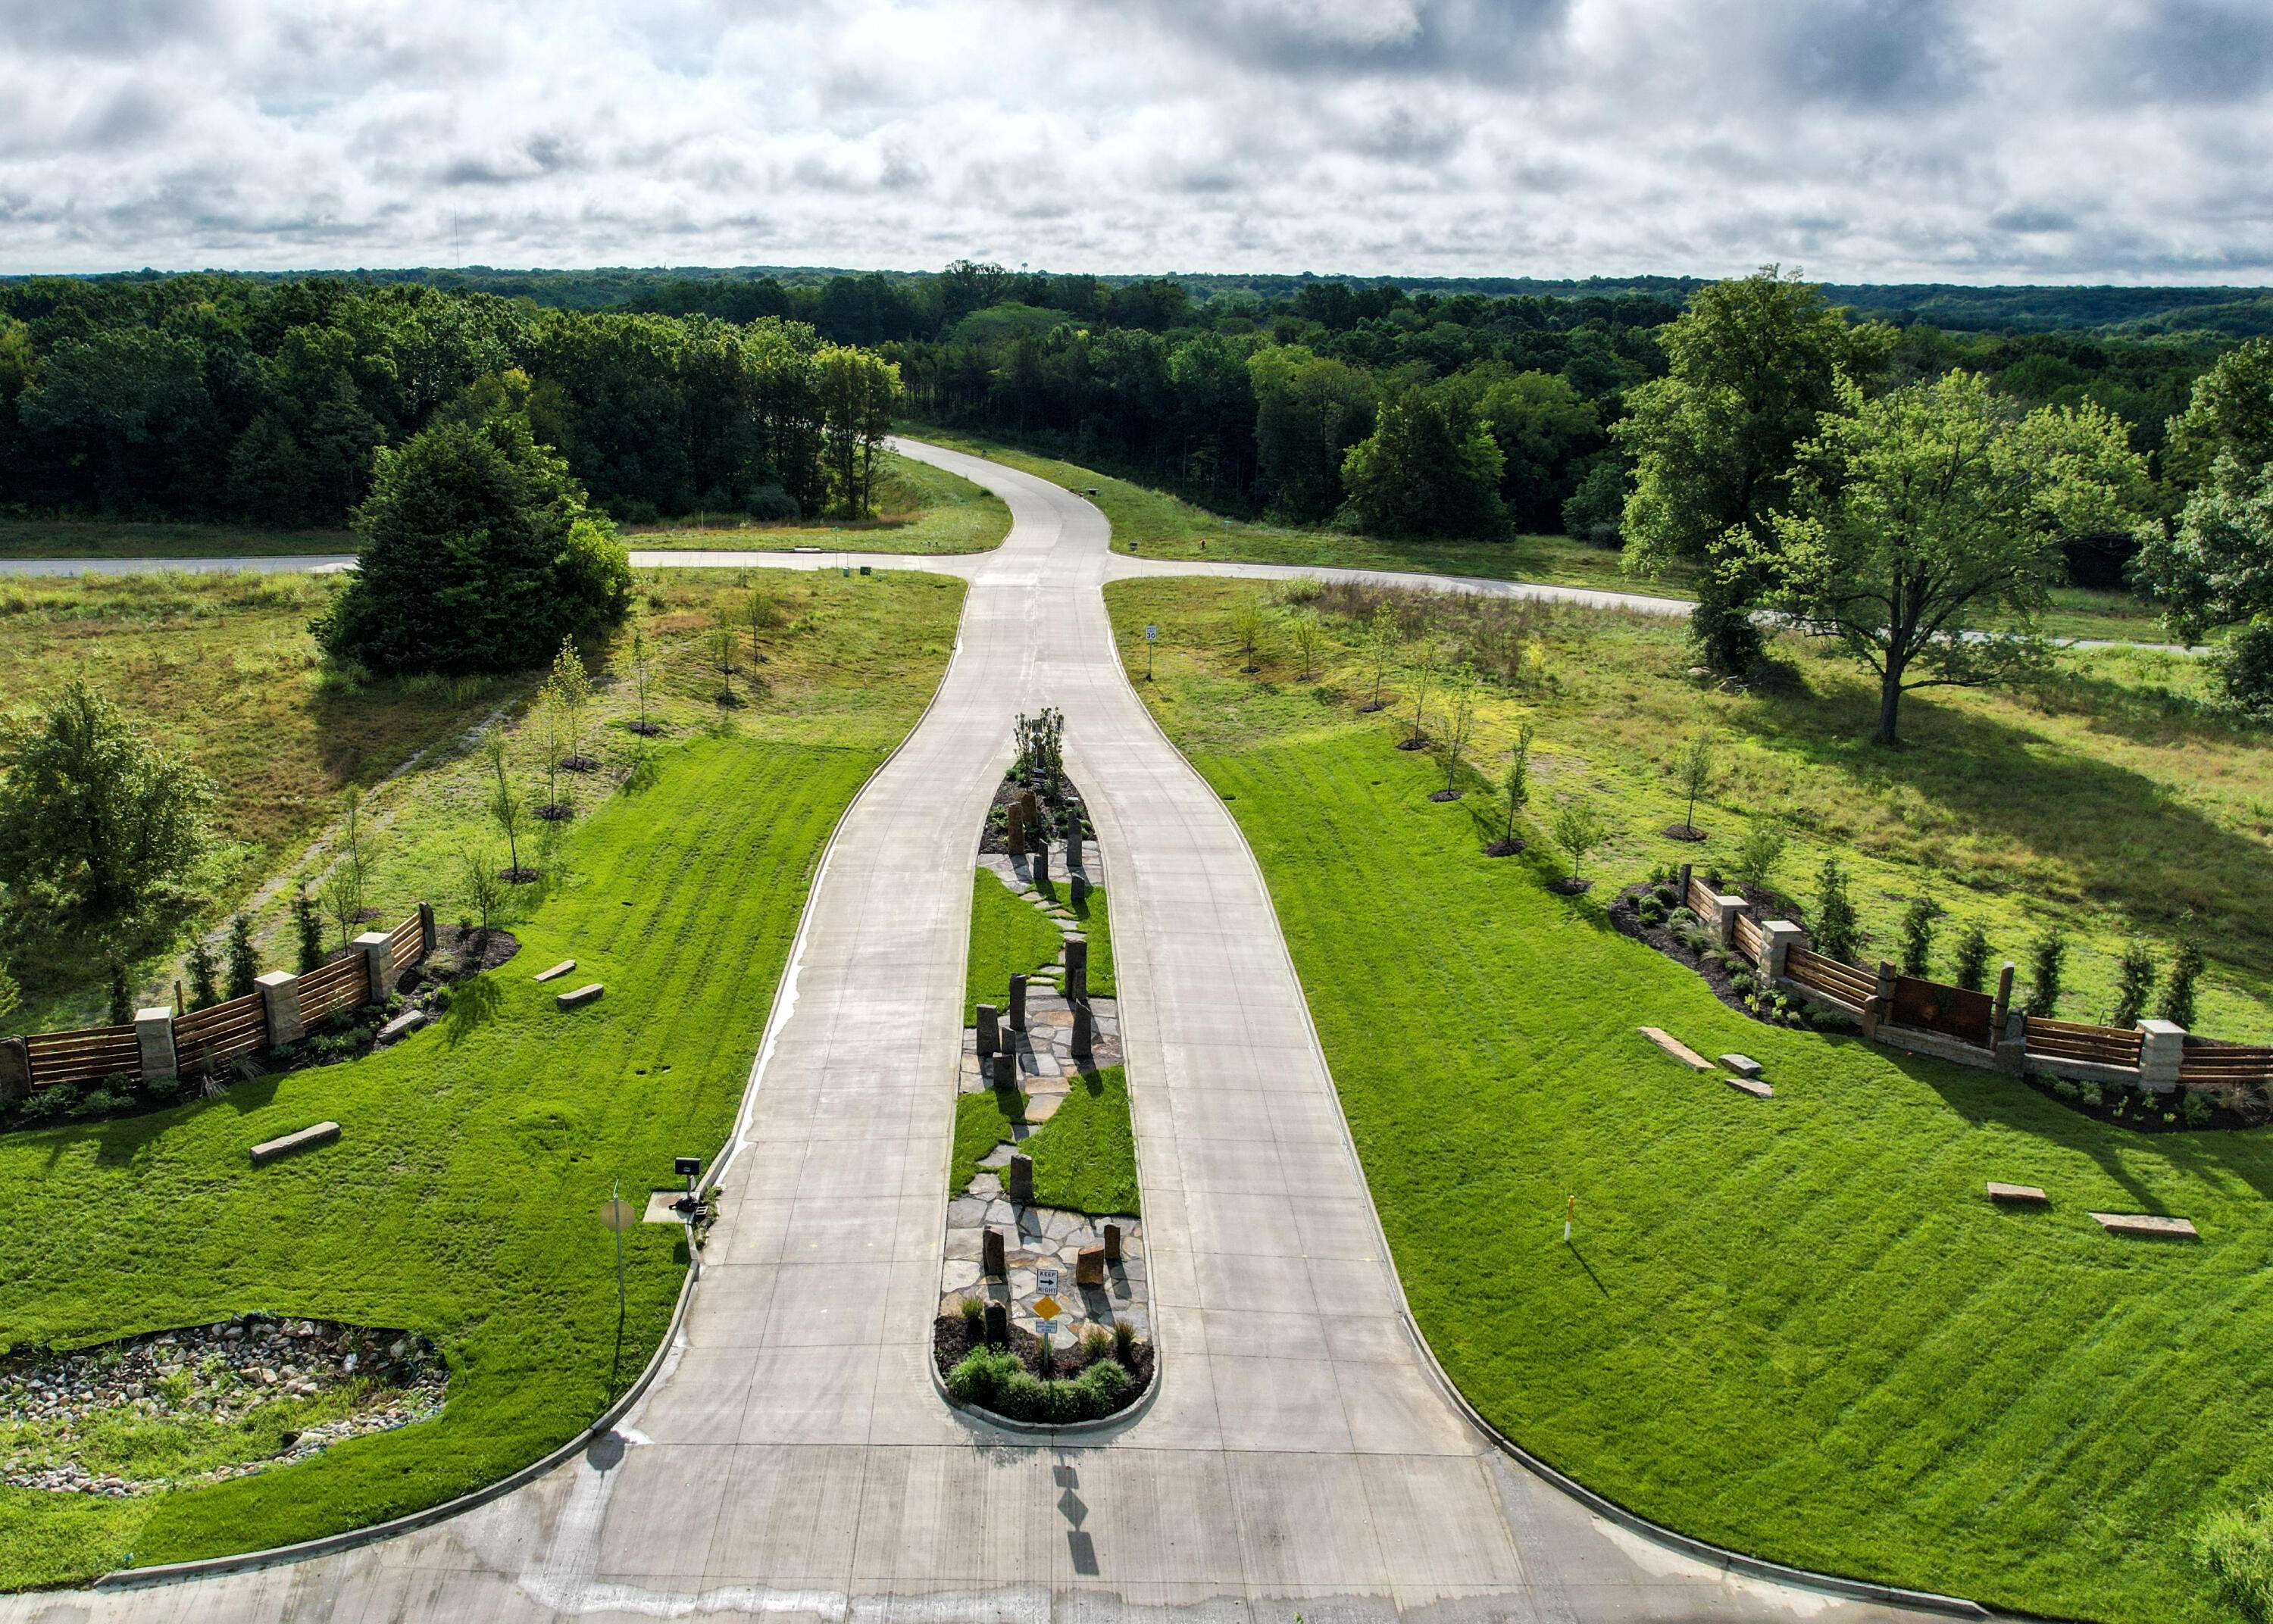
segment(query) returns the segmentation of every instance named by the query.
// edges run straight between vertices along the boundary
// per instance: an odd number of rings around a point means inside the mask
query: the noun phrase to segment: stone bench
[[[257,1167],[303,1150],[337,1141],[341,1138],[341,1127],[336,1121],[325,1121],[252,1146],[250,1149],[251,1163]]]
[[[1753,1097],[1766,1099],[1774,1098],[1774,1090],[1771,1086],[1755,1078],[1739,1075],[1732,1075],[1722,1079],[1730,1086]]]
[[[2049,1203],[2047,1193],[2040,1187],[1992,1181],[1986,1182],[1986,1194],[1989,1200],[1999,1204],[2040,1206]]]
[[[596,1000],[603,995],[604,984],[594,983],[556,995],[556,1007],[562,1011],[572,1010]]]
[[[2096,1212],[2089,1214],[2105,1230],[2113,1234],[2164,1239],[2198,1239],[2198,1232],[2189,1220],[2153,1215]]]
[[[1764,1069],[1759,1062],[1742,1053],[1731,1052],[1720,1057],[1720,1064],[1741,1078],[1753,1079],[1759,1077]]]
[[[1707,1073],[1714,1069],[1712,1064],[1661,1029],[1651,1026],[1643,1026],[1637,1029],[1640,1034],[1670,1055],[1698,1073]]]
[[[532,979],[538,984],[551,981],[566,974],[576,967],[577,962],[574,958],[569,958],[536,974]]]

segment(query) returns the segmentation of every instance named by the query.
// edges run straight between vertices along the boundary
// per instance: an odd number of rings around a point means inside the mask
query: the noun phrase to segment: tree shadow
[[[502,990],[494,975],[484,973],[460,983],[452,989],[449,1009],[442,1028],[446,1044],[454,1050],[497,1017],[503,1006]]]
[[[2273,872],[2260,846],[2183,804],[2167,785],[2141,772],[2093,758],[2039,733],[1972,711],[1911,699],[1905,713],[1910,747],[1891,752],[1868,744],[1868,730],[1854,705],[1808,695],[1771,697],[1747,713],[1750,730],[1812,765],[1832,768],[1875,793],[1908,790],[1929,802],[1959,828],[1977,829],[2008,839],[2033,854],[2055,857],[2074,873],[2074,883],[2143,924],[2174,928],[2189,909],[2208,921],[2229,947],[2246,942],[2261,964],[2273,948]]]

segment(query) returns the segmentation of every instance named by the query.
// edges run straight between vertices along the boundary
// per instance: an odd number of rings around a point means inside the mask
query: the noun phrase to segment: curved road
[[[1002,494],[1016,521],[1001,550],[957,563],[971,582],[957,654],[927,716],[855,802],[821,871],[723,1174],[722,1215],[671,1362],[606,1447],[461,1517],[341,1554],[165,1586],[0,1600],[4,1620],[518,1620],[755,1615],[824,1620],[1122,1620],[1188,1607],[1207,1620],[1882,1620],[1905,1615],[1809,1590],[1735,1576],[1612,1524],[1503,1456],[1450,1402],[1408,1332],[1401,1294],[1261,878],[1229,814],[1153,725],[1119,667],[1099,588],[1112,573],[1103,515],[1076,496],[986,460],[907,447]],[[962,1419],[935,1396],[925,1366],[938,1276],[971,872],[979,819],[1009,756],[1012,713],[1049,704],[1065,710],[1069,768],[1086,790],[1106,858],[1163,1366],[1159,1398],[1134,1424],[1076,1448],[1037,1444]]]

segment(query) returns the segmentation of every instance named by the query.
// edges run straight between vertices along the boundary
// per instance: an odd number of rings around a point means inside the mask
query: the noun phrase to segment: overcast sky
[[[2273,272],[2273,4],[2267,0],[0,0],[0,271],[439,265],[807,264],[932,269],[959,255],[1062,270],[1298,270],[1454,274],[1727,273],[1773,258],[1835,281],[2269,282]]]

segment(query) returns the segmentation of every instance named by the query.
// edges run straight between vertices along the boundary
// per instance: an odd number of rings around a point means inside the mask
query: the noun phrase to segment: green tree
[[[876,472],[891,430],[893,409],[903,393],[898,368],[870,351],[832,344],[819,350],[814,360],[821,415],[822,453],[828,471],[832,511],[842,518],[868,518],[873,509]]]
[[[1444,736],[1440,743],[1441,760],[1445,770],[1444,795],[1449,797],[1457,793],[1457,775],[1474,732],[1479,684],[1474,670],[1463,662],[1448,672],[1445,680],[1446,702]]]
[[[1561,508],[1576,489],[1575,467],[1582,454],[1602,445],[1599,411],[1561,375],[1534,370],[1497,377],[1481,368],[1484,379],[1474,398],[1474,415],[1499,448],[1503,461],[1500,491],[1516,527],[1526,531],[1548,530],[1559,522]]]
[[[296,962],[297,973],[304,974],[320,968],[325,962],[321,911],[318,902],[304,884],[298,891],[292,905],[292,915],[297,954]]]
[[[1902,916],[1901,970],[1904,976],[1924,978],[1930,974],[1932,945],[1943,908],[1931,897],[1920,895],[1913,899]]]
[[[0,778],[0,879],[24,916],[19,924],[43,922],[70,937],[115,936],[124,943],[167,938],[194,903],[189,882],[208,844],[206,817],[215,792],[209,778],[184,759],[146,741],[83,673],[70,679],[14,745]]]
[[[2144,1014],[2159,974],[2152,954],[2144,944],[2134,939],[2126,944],[2118,961],[2118,998],[2110,1022],[2118,1027],[2136,1026]]]
[[[595,693],[583,661],[572,640],[564,639],[554,658],[546,682],[547,697],[558,716],[566,749],[562,764],[573,771],[583,771],[594,765],[583,757],[584,720]]]
[[[1992,685],[2041,668],[2044,647],[2029,632],[2053,586],[2064,578],[2063,538],[2137,523],[2146,481],[2143,460],[2129,449],[2123,423],[2100,407],[2045,408],[2024,415],[1977,375],[1961,371],[1867,400],[1853,385],[1842,387],[1842,413],[1825,415],[1818,438],[1801,447],[1802,473],[1789,510],[1774,515],[1772,543],[1749,539],[1738,548],[1771,587],[1768,596],[1812,634],[1834,639],[1879,677],[1875,743],[1897,744],[1901,698],[1920,686]]]
[[[1954,954],[1954,973],[1956,984],[1966,990],[1978,992],[1984,990],[1992,948],[1983,926],[1977,921],[1970,924],[1959,939]]]
[[[1349,450],[1374,431],[1375,385],[1366,375],[1340,360],[1320,357],[1304,346],[1288,345],[1259,348],[1247,362],[1255,399],[1255,433],[1258,495],[1275,512],[1294,522],[1316,523],[1331,518],[1342,498],[1341,470]]]
[[[1384,708],[1383,691],[1389,673],[1396,665],[1403,643],[1403,631],[1394,606],[1385,600],[1377,605],[1369,620],[1362,644],[1369,680],[1369,698],[1362,709],[1370,712]]]
[[[12,977],[4,962],[0,962],[0,1022],[4,1022],[21,1004],[20,987]]]
[[[1446,396],[1412,386],[1383,408],[1372,435],[1351,447],[1345,459],[1341,480],[1347,495],[1341,512],[1346,520],[1362,529],[1384,535],[1479,536],[1500,534],[1505,528],[1504,508],[1498,493],[1503,465],[1501,452],[1487,430],[1465,420]]]
[[[2157,1011],[2157,1018],[2190,1029],[2195,1018],[2195,987],[2204,964],[2198,944],[2189,936],[2180,939]]]
[[[56,344],[16,401],[18,416],[26,430],[62,439],[76,453],[95,461],[103,470],[103,489],[108,504],[124,506],[135,501],[136,472],[148,447],[166,448],[199,424],[212,408],[202,378],[203,354],[197,341],[139,325],[103,327],[83,338],[69,338]]]
[[[1702,833],[1694,824],[1695,802],[1711,786],[1717,771],[1718,760],[1716,741],[1710,727],[1700,729],[1684,746],[1675,763],[1676,787],[1685,797],[1684,818],[1681,831],[1682,837],[1692,840],[1702,838]]]
[[[1413,688],[1414,707],[1411,731],[1404,748],[1418,749],[1425,743],[1427,704],[1439,676],[1446,653],[1440,640],[1433,635],[1424,635],[1414,643],[1407,673]]]
[[[206,1008],[220,1001],[220,969],[211,946],[201,932],[193,936],[184,963],[190,987],[189,1003],[191,1008]]]
[[[1851,962],[1857,946],[1857,919],[1849,895],[1845,874],[1835,857],[1827,857],[1819,874],[1818,902],[1812,932],[1814,949],[1826,956],[1844,962]]]
[[[1593,460],[1578,481],[1572,494],[1563,503],[1559,514],[1564,532],[1576,539],[1606,546],[1620,545],[1624,509],[1629,493],[1627,475],[1614,454]]]
[[[1669,361],[1669,375],[1628,391],[1626,415],[1610,431],[1635,466],[1622,524],[1629,567],[1651,573],[1677,561],[1699,565],[1699,604],[1692,617],[1692,640],[1702,662],[1723,674],[1742,674],[1759,660],[1763,642],[1750,614],[1762,589],[1757,553],[1775,541],[1768,516],[1787,504],[1794,450],[1817,430],[1818,415],[1835,407],[1840,379],[1868,380],[1881,371],[1894,336],[1888,327],[1850,326],[1818,288],[1770,266],[1748,277],[1714,284],[1693,296],[1683,315],[1657,333]]]
[[[228,997],[234,999],[251,995],[256,989],[259,969],[259,960],[254,939],[252,920],[246,913],[239,912],[231,919],[227,955],[228,964]]]
[[[2056,925],[2045,928],[2032,943],[2030,954],[2030,983],[2025,1000],[2026,1014],[2039,1017],[2049,1017],[2056,1014],[2062,994],[2062,982],[2067,942],[2065,932]]]
[[[527,827],[528,812],[524,800],[514,787],[508,770],[509,747],[501,730],[492,730],[484,742],[484,755],[491,769],[491,780],[488,797],[488,812],[508,843],[510,866],[504,875],[508,882],[518,884],[535,878],[533,872],[523,868],[518,858],[518,836]]]
[[[560,459],[536,443],[525,419],[509,414],[474,423],[441,423],[380,456],[371,494],[356,516],[365,545],[360,566],[314,628],[328,654],[383,673],[518,671],[544,665],[564,639],[597,638],[627,612],[631,580],[626,550],[605,521],[591,515]]]
[[[1551,826],[1552,837],[1570,858],[1572,865],[1571,883],[1573,888],[1584,887],[1580,869],[1584,857],[1602,844],[1608,835],[1607,823],[1590,802],[1577,799],[1558,809]]]
[[[1530,792],[1529,758],[1534,737],[1534,724],[1527,719],[1518,726],[1503,784],[1507,801],[1507,818],[1498,849],[1504,856],[1521,849],[1515,833],[1518,816],[1527,804]]]
[[[1780,819],[1769,814],[1754,816],[1731,864],[1732,875],[1741,890],[1747,894],[1770,887],[1783,861],[1789,840]]]

